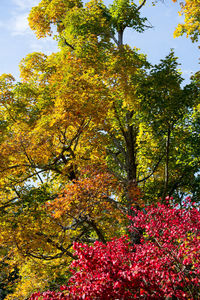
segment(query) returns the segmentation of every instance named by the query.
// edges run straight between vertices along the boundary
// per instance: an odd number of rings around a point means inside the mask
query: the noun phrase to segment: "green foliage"
[[[181,204],[183,199],[188,193],[197,198],[199,194],[199,138],[200,134],[199,73],[195,74],[188,85],[184,86],[178,62],[173,51],[157,65],[152,66],[144,55],[129,46],[123,44],[123,34],[127,27],[142,33],[147,27],[146,20],[139,14],[145,2],[144,0],[139,6],[127,0],[115,0],[108,8],[101,0],[92,0],[88,2],[60,0],[43,0],[30,11],[29,24],[39,38],[52,34],[52,25],[56,31],[56,38],[59,45],[59,51],[48,56],[37,52],[28,55],[20,62],[21,82],[16,82],[12,76],[4,74],[0,77],[0,174],[0,231],[3,289],[11,277],[9,290],[12,294],[5,299],[24,299],[38,289],[47,289],[63,283],[68,273],[67,269],[73,257],[72,242],[92,243],[95,239],[105,242],[114,236],[119,236],[125,232],[127,225],[126,213],[132,213],[131,206],[139,208],[160,197],[164,200],[166,195],[173,195],[175,200]]]
[[[146,18],[142,18],[140,17],[140,13],[136,4],[133,2],[129,0],[115,0],[110,6],[110,13],[113,26],[117,31],[123,30],[128,27],[129,27],[139,32],[143,32],[145,29],[145,23],[147,19]]]

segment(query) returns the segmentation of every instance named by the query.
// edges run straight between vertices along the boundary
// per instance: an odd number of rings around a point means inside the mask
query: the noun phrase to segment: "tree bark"
[[[118,32],[118,46],[121,46],[123,43],[123,31],[121,28]]]
[[[162,198],[162,202],[164,203],[167,193],[168,184],[169,180],[169,161],[170,145],[170,140],[171,130],[170,125],[169,125],[167,133],[166,142],[166,159],[165,163],[164,178],[164,188]]]

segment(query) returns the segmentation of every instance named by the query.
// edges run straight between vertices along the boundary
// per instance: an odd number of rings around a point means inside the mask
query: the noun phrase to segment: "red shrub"
[[[74,243],[75,255],[79,258],[71,264],[73,275],[66,286],[61,287],[65,296],[56,293],[50,298],[43,293],[40,299],[37,293],[31,296],[30,300],[43,299],[120,299],[169,299],[173,296],[179,299],[200,299],[200,212],[194,207],[184,209],[172,208],[166,205],[148,206],[145,212],[134,210],[135,216],[129,217],[132,223],[131,232],[138,228],[143,230],[143,237],[140,244],[132,246],[128,237],[124,237],[110,241],[106,245],[96,241],[93,246],[84,245],[79,243]]]

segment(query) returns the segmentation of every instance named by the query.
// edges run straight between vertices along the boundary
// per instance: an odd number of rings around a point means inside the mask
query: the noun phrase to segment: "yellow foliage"
[[[176,37],[182,35],[183,35],[185,32],[187,37],[190,37],[193,42],[198,41],[198,37],[200,33],[200,1],[198,0],[187,0],[183,3],[181,3],[181,8],[180,15],[182,15],[186,18],[184,18],[184,23],[178,25],[174,33],[175,38]]]

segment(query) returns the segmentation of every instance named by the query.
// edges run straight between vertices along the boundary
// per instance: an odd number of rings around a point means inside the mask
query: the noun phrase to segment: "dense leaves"
[[[158,204],[157,206],[152,205],[145,208],[145,211],[138,211],[134,209],[135,216],[130,218],[133,223],[129,230],[133,231],[139,229],[143,229],[143,238],[140,245],[132,245],[131,241],[126,237],[114,239],[106,244],[99,242],[95,242],[93,246],[79,243],[74,244],[75,255],[78,257],[71,265],[72,276],[67,284],[61,287],[63,293],[63,299],[144,299],[170,299],[173,297],[180,299],[198,299],[200,287],[200,255],[199,251],[200,243],[200,213],[195,206],[186,200],[185,208],[181,209],[177,207],[174,208],[169,205]],[[30,300],[39,299],[48,299],[47,293],[36,293],[31,296]],[[55,299],[60,299],[60,294],[49,293]]]
[[[100,0],[83,1],[53,0],[43,0],[30,11],[29,22],[30,26],[39,39],[52,34],[58,42],[58,51],[49,55],[35,52],[26,56],[20,63],[21,82],[16,82],[10,74],[0,76],[0,241],[1,285],[3,297],[7,299],[25,299],[38,290],[55,290],[70,278],[69,266],[74,256],[73,243],[76,243],[77,256],[85,251],[93,251],[90,246],[94,241],[94,251],[103,251],[108,259],[107,247],[113,247],[120,262],[120,254],[116,250],[127,252],[127,257],[137,260],[139,246],[135,247],[133,252],[129,251],[133,246],[124,238],[105,243],[115,237],[119,237],[128,232],[132,244],[140,242],[143,229],[129,233],[126,226],[134,221],[126,219],[126,215],[134,216],[136,212],[131,209],[132,205],[139,210],[160,199],[164,203],[166,195],[174,196],[174,202],[182,206],[184,198],[189,194],[199,202],[199,138],[200,134],[199,95],[199,73],[194,74],[190,83],[184,86],[177,59],[173,51],[154,66],[149,63],[146,56],[123,42],[124,32],[129,28],[141,33],[149,27],[147,20],[141,13],[145,0],[138,4],[127,0],[115,0],[111,5],[106,5]],[[139,251],[151,259],[152,252],[147,250],[146,245],[155,247],[154,252],[161,257],[165,254],[158,252],[158,247],[145,237],[144,248]],[[184,7],[184,12],[190,20],[190,9],[196,8],[192,23],[198,21],[198,16],[195,1],[187,2]],[[125,294],[130,292],[116,282],[113,294],[121,288]],[[130,267],[125,255],[121,262],[121,269]],[[140,292],[126,279],[127,283],[137,296]],[[197,31],[194,27],[190,33],[196,35]]]
[[[181,2],[181,8],[180,15],[184,16],[184,23],[182,23],[178,25],[174,34],[176,35],[174,36],[179,36],[185,34],[186,32],[187,37],[190,37],[193,42],[198,41],[199,36],[200,32],[200,28],[199,17],[200,19],[199,4],[200,4],[198,0],[186,0],[185,2]],[[177,1],[172,0],[175,2]]]

